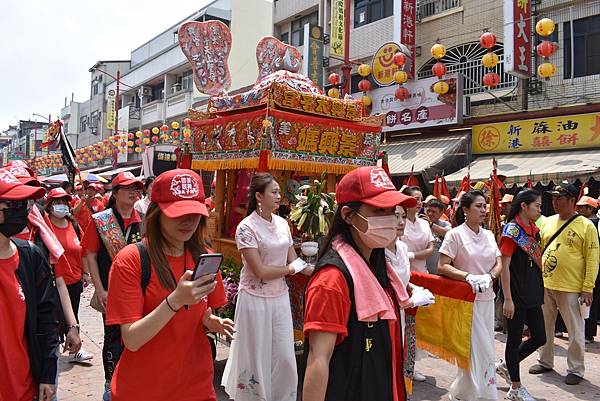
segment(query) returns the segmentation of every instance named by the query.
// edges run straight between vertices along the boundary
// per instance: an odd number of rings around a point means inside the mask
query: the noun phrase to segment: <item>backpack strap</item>
[[[81,230],[79,226],[79,225],[75,219],[74,218],[71,222],[74,230],[76,234],[78,239],[81,240]]]
[[[142,292],[145,294],[146,287],[148,286],[151,276],[151,267],[150,258],[147,250],[143,242],[137,242],[136,246],[140,255],[141,263],[141,284]]]
[[[575,214],[560,227],[553,235],[546,244],[542,251],[542,255],[544,254],[546,250],[552,243],[563,231],[565,229],[580,215],[576,214]]]

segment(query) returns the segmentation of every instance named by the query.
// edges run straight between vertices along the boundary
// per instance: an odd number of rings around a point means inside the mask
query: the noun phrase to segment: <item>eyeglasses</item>
[[[9,209],[16,209],[27,208],[29,211],[33,205],[34,201],[26,200],[0,200],[0,204],[3,204],[7,206],[6,208]]]

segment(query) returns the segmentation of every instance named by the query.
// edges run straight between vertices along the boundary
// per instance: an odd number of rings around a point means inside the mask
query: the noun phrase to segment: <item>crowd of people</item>
[[[95,293],[89,305],[100,312],[104,326],[102,357],[105,385],[102,400],[215,400],[212,351],[208,333],[217,333],[232,340],[221,384],[234,401],[295,401],[301,390],[303,401],[408,400],[410,382],[427,380],[416,368],[429,355],[415,346],[415,308],[434,305],[437,297],[428,289],[411,282],[411,271],[447,277],[448,286],[464,286],[473,292],[469,369],[459,368],[449,391],[450,400],[497,400],[497,377],[508,382],[507,400],[535,401],[521,383],[520,363],[538,349],[538,363],[529,368],[529,374],[542,374],[554,369],[554,338],[558,331],[568,333],[566,385],[577,385],[585,375],[585,343],[594,340],[600,313],[597,199],[580,195],[574,185],[562,184],[550,190],[555,216],[541,216],[542,194],[529,188],[503,198],[503,227],[497,238],[486,226],[490,197],[482,190],[463,191],[455,198],[425,196],[419,187],[396,188],[385,171],[377,167],[360,167],[345,175],[336,186],[337,206],[329,232],[320,240],[317,262],[310,265],[297,255],[288,222],[276,214],[281,202],[280,184],[268,173],[254,173],[248,192],[247,215],[238,225],[234,237],[243,262],[234,321],[217,316],[227,301],[221,273],[192,277],[200,256],[212,253],[205,228],[212,206],[205,196],[201,177],[192,170],[174,169],[143,181],[126,172],[115,175],[108,190],[101,183],[85,181],[75,186],[68,182],[47,191],[23,162],[13,162],[0,171],[0,365],[0,400],[49,401],[57,397],[59,356],[65,352],[69,362],[84,362],[96,357],[82,348],[78,312],[83,288],[92,285]],[[289,291],[285,277],[299,273],[309,277],[304,303],[304,362],[297,368]],[[499,321],[507,333],[505,357],[497,361],[494,336]]]

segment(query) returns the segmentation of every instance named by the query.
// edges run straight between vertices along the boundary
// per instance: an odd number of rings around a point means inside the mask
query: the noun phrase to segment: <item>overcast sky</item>
[[[2,89],[0,96],[0,131],[6,130],[9,124],[14,125],[20,119],[34,119],[31,113],[52,114],[53,119],[59,117],[66,96],[69,101],[74,91],[76,101],[84,101],[90,97],[90,74],[88,70],[99,60],[129,60],[131,51],[199,9],[204,0],[95,0],[0,0],[0,81]]]

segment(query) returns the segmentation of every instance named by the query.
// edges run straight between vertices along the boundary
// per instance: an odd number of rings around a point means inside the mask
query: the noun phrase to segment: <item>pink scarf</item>
[[[364,322],[375,322],[379,319],[388,320],[396,320],[396,316],[392,302],[373,274],[362,257],[348,244],[338,237],[333,242],[333,248],[340,256],[348,270],[353,280],[355,304],[358,320]],[[406,291],[406,287],[390,264],[386,262],[387,274],[393,289],[401,307],[406,306],[409,302],[409,297]]]
[[[31,226],[38,230],[44,244],[48,249],[50,257],[50,264],[55,265],[64,253],[64,248],[58,240],[53,230],[48,225],[37,207],[33,206],[28,216],[28,221]]]

